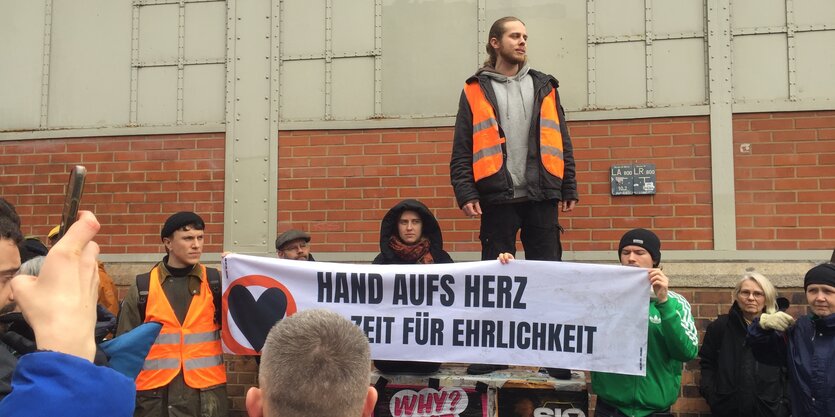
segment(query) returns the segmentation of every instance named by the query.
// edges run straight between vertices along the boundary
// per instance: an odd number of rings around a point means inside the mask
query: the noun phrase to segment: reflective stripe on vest
[[[464,89],[473,117],[473,174],[476,182],[496,173],[502,168],[503,158],[501,145],[507,140],[499,135],[499,127],[494,109],[485,96],[478,82],[465,83]],[[547,172],[562,179],[564,172],[563,143],[557,108],[556,89],[552,90],[543,100],[540,111],[540,149],[541,161]]]
[[[148,390],[167,385],[182,370],[185,384],[194,389],[206,388],[225,383],[226,379],[220,340],[219,327],[214,320],[214,305],[207,279],[203,279],[201,283],[200,293],[193,296],[184,323],[181,325],[169,303],[161,286],[159,268],[155,266],[150,275],[148,301],[146,308],[145,322],[153,321],[162,323],[163,327],[151,348],[136,381],[137,390]],[[207,277],[205,267],[201,265],[203,278]]]
[[[563,140],[559,124],[558,105],[556,97],[556,90],[552,89],[550,93],[544,97],[541,107],[540,116],[540,151],[542,164],[549,173],[559,178],[563,178],[564,172],[563,145]]]
[[[502,144],[505,143],[505,138],[500,136],[498,122],[494,110],[486,98],[479,84],[477,82],[465,84],[464,90],[472,113],[473,127],[473,160],[472,165],[475,182],[499,172],[503,164]]]

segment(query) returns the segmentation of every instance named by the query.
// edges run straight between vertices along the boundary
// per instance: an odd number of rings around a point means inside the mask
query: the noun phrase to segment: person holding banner
[[[369,375],[370,349],[368,339],[358,326],[336,313],[322,309],[312,309],[299,312],[278,322],[269,332],[262,353],[263,359],[259,372],[258,380],[260,388],[251,387],[246,394],[246,409],[250,417],[269,417],[284,416],[307,417],[370,417],[378,397],[376,389],[369,385]]]
[[[380,252],[373,260],[372,264],[420,264],[453,263],[452,257],[443,249],[443,239],[439,224],[430,210],[422,202],[412,199],[408,199],[400,202],[390,209],[381,221],[380,236]],[[374,360],[374,365],[381,371],[385,373],[409,373],[426,374],[436,372],[440,367],[441,363],[429,362],[397,361]]]
[[[281,259],[285,259],[307,261],[315,261],[311,253],[309,243],[312,237],[307,233],[297,229],[289,229],[277,237],[275,244],[277,257]]]
[[[793,416],[813,417],[835,416],[835,313],[835,264],[825,263],[809,269],[804,278],[804,287],[811,314],[796,319],[780,310],[772,314],[764,313],[753,321],[748,328],[747,342],[757,360],[771,365],[788,367],[790,402]]]
[[[596,417],[652,416],[656,417],[671,416],[670,407],[676,402],[680,388],[682,364],[697,357],[698,337],[690,306],[684,297],[668,289],[669,279],[659,267],[661,255],[661,241],[654,232],[644,229],[632,229],[621,238],[618,249],[619,258],[622,265],[647,269],[649,279],[653,292],[649,308],[649,326],[646,365],[646,377],[598,372],[591,373],[593,391],[597,394]]]
[[[226,375],[220,339],[220,275],[217,270],[207,267],[200,263],[203,248],[204,220],[194,212],[178,212],[167,219],[161,230],[160,236],[167,254],[150,272],[137,276],[122,304],[117,329],[117,336],[127,332],[143,323],[158,322],[163,324],[160,334],[152,347],[136,380],[136,417],[180,417],[191,416],[220,417],[228,415],[228,401],[226,387]]]
[[[773,366],[757,362],[745,341],[748,325],[762,314],[774,314],[778,309],[776,291],[772,283],[764,276],[755,272],[747,272],[734,288],[732,305],[728,313],[720,316],[708,325],[699,354],[701,371],[700,392],[707,402],[714,417],[786,417],[790,415],[786,369],[782,366]]]

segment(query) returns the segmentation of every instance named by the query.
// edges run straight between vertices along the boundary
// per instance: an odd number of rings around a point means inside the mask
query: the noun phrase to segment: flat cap
[[[278,236],[275,243],[276,250],[281,250],[281,246],[282,247],[289,242],[300,239],[304,239],[308,243],[311,239],[310,235],[303,231],[296,229],[289,229]]]

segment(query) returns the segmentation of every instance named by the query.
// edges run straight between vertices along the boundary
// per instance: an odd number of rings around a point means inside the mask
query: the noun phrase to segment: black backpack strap
[[[222,322],[221,320],[222,316],[222,295],[221,291],[222,287],[221,276],[219,270],[210,267],[206,267],[206,273],[208,282],[213,298],[215,310],[215,321],[219,326]]]
[[[136,283],[139,296],[137,304],[140,317],[140,322],[144,323],[149,290],[150,280],[150,272],[145,272],[147,273],[140,274],[136,276]]]

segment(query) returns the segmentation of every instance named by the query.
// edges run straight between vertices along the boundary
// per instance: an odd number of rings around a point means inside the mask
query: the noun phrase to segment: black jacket
[[[11,392],[11,382],[13,374],[17,364],[18,358],[14,353],[14,349],[0,341],[0,401]]]
[[[430,252],[435,263],[454,263],[449,254],[443,250],[443,242],[441,230],[435,217],[425,205],[417,200],[409,199],[402,201],[390,209],[381,221],[380,240],[380,252],[371,263],[376,264],[412,264],[416,262],[403,260],[388,246],[391,236],[398,234],[398,222],[403,211],[408,210],[415,211],[420,215],[422,222],[422,236],[430,241]],[[436,372],[442,364],[433,362],[393,361],[383,360],[374,360],[374,365],[384,374],[408,373],[413,374],[430,374]]]
[[[701,369],[700,392],[707,401],[714,417],[761,417],[782,417],[790,415],[787,381],[787,372],[785,367],[768,365],[756,361],[750,348],[746,342],[747,330],[740,307],[734,302],[728,314],[720,316],[707,326],[703,344],[699,352]]]
[[[420,215],[422,222],[422,236],[430,240],[430,251],[435,263],[454,263],[449,254],[443,250],[443,242],[442,233],[435,217],[425,205],[417,200],[408,199],[402,201],[390,209],[381,221],[380,238],[380,252],[373,260],[372,264],[409,264],[414,262],[401,259],[388,245],[390,237],[398,234],[398,223],[402,212],[408,210],[415,211]]]
[[[529,135],[528,160],[539,163],[528,163],[525,175],[527,182],[529,199],[533,201],[556,200],[579,200],[576,181],[573,148],[566,124],[563,106],[558,105],[559,120],[563,143],[564,174],[562,179],[548,173],[541,162],[539,141],[540,131],[540,110],[544,97],[558,88],[558,81],[552,76],[530,69],[529,74],[533,80],[534,91],[533,116]],[[466,97],[462,90],[456,122],[450,167],[451,181],[459,207],[473,200],[479,200],[483,205],[511,200],[514,194],[511,176],[506,167],[507,155],[506,145],[502,145],[504,164],[499,172],[475,183],[472,165],[473,159],[473,139],[472,135],[473,115]],[[497,115],[499,114],[495,94],[489,76],[477,74],[465,81],[469,83],[478,82]],[[557,102],[561,103],[558,92],[556,92]],[[500,134],[504,136],[500,122],[499,123]]]

